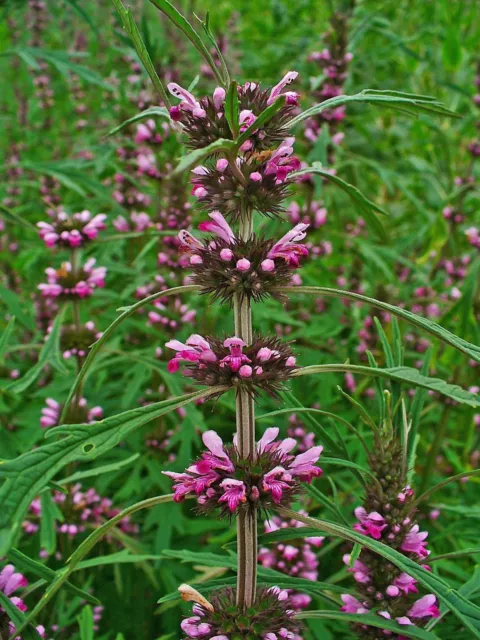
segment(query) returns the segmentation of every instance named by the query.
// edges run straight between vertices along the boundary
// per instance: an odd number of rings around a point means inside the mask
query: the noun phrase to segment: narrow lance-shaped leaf
[[[26,390],[39,376],[47,364],[51,364],[55,368],[62,373],[68,373],[64,365],[60,356],[59,347],[60,332],[66,307],[64,306],[56,316],[52,329],[42,349],[41,349],[37,363],[23,376],[8,386],[8,390],[15,393],[20,393]]]
[[[311,294],[316,296],[345,298],[366,303],[383,310],[387,311],[396,316],[403,319],[407,322],[422,329],[446,343],[464,353],[477,362],[480,362],[480,346],[472,344],[450,332],[450,331],[429,319],[417,315],[412,312],[379,300],[356,293],[329,288],[312,286],[301,286],[295,287],[280,287],[278,292]]]
[[[125,518],[141,510],[172,501],[174,495],[171,494],[162,496],[151,498],[135,504],[125,509],[104,524],[89,535],[79,546],[74,552],[67,562],[67,566],[56,574],[57,577],[50,584],[41,599],[22,624],[18,629],[19,634],[32,620],[34,620],[43,609],[62,586],[67,582],[68,578],[80,562],[99,541],[114,527]]]
[[[175,287],[149,296],[130,306],[120,309],[123,313],[115,319],[103,333],[100,339],[94,343],[90,349],[87,357],[71,389],[66,402],[63,408],[60,423],[64,420],[68,412],[71,402],[77,391],[80,387],[97,353],[116,328],[126,319],[135,313],[139,309],[144,306],[153,302],[160,297],[180,294],[198,290],[201,287],[194,285]]]
[[[26,622],[26,616],[0,589],[0,606],[5,611],[17,630],[22,629],[23,631],[23,640],[37,640],[41,637],[32,625]]]
[[[349,614],[336,611],[306,611],[295,614],[295,618],[302,619],[326,619],[342,621],[346,623],[352,623],[371,626],[398,634],[398,637],[403,637],[421,640],[438,640],[438,636],[419,627],[402,625],[374,614]]]
[[[363,195],[356,187],[346,182],[337,176],[330,173],[315,164],[312,166],[289,174],[292,179],[309,174],[318,175],[327,180],[332,182],[346,193],[351,199],[356,206],[360,209],[368,224],[370,224],[375,232],[383,241],[387,241],[388,237],[382,224],[375,214],[377,212],[387,216],[387,212]]]
[[[236,142],[228,139],[218,139],[209,145],[200,149],[197,149],[189,153],[182,158],[177,166],[174,170],[171,175],[174,176],[178,175],[193,167],[211,154],[221,151],[235,151],[236,147]]]
[[[141,120],[148,118],[159,117],[170,119],[170,115],[168,110],[164,107],[151,107],[126,120],[108,132],[107,136],[111,136],[129,125]]]
[[[14,225],[20,225],[38,233],[38,229],[32,223],[27,220],[23,218],[12,210],[8,209],[2,205],[0,205],[0,212],[3,218],[8,222]]]
[[[372,104],[377,104],[399,110],[409,115],[415,115],[422,112],[436,114],[442,116],[457,118],[462,117],[444,106],[434,97],[413,94],[391,91],[365,90],[357,94],[337,96],[314,106],[304,111],[290,121],[287,125],[290,129],[306,119],[322,113],[326,109],[332,109],[347,103],[356,102],[362,102]]]
[[[376,540],[338,524],[305,516],[294,511],[282,507],[277,510],[287,518],[299,520],[308,526],[331,535],[337,536],[358,544],[381,556],[415,579],[447,606],[450,611],[455,614],[460,621],[472,631],[473,637],[480,638],[480,607],[470,601],[438,576],[424,569],[417,563],[401,553]]]
[[[234,79],[230,84],[226,96],[224,106],[225,117],[229,126],[231,132],[234,139],[238,138],[239,128],[239,106],[238,87],[237,83]]]
[[[171,3],[166,0],[150,0],[150,2],[166,15],[172,22],[177,27],[184,33],[203,57],[212,70],[216,78],[223,86],[227,86],[228,79],[222,76],[209,51],[198,34],[187,20]]]
[[[3,355],[8,345],[9,340],[14,328],[15,320],[15,316],[12,316],[9,321],[7,325],[0,338],[0,362]]]
[[[163,85],[159,78],[146,47],[142,39],[138,28],[131,14],[130,9],[126,9],[120,0],[112,0],[119,14],[125,29],[132,41],[135,49],[156,90],[159,94],[166,107],[170,107],[170,101]]]
[[[432,378],[421,374],[418,370],[408,367],[378,368],[355,365],[343,364],[326,364],[322,365],[314,365],[301,368],[295,371],[291,376],[299,376],[335,372],[348,372],[354,374],[366,375],[381,378],[406,384],[421,387],[441,394],[451,398],[457,402],[466,404],[475,407],[480,406],[480,396],[476,394],[461,388],[457,385],[449,383],[437,378]]]
[[[15,565],[17,569],[30,573],[43,579],[48,583],[56,578],[56,572],[42,563],[32,559],[16,549],[10,549],[6,557]],[[65,583],[65,589],[69,591],[72,595],[79,597],[83,600],[92,604],[97,605],[101,604],[99,600],[90,594],[88,592],[78,588],[69,582]]]
[[[62,439],[46,444],[13,459],[0,464],[0,479],[4,480],[0,490],[0,555],[3,555],[14,542],[21,529],[24,516],[32,501],[55,475],[71,462],[78,461],[91,461],[114,447],[127,438],[130,434],[150,421],[187,404],[197,399],[206,398],[226,388],[214,387],[125,412],[92,424],[69,425],[50,429],[47,433],[49,437],[66,436]]]

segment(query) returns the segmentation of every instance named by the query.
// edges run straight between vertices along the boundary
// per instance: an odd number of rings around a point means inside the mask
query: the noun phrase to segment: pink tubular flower
[[[227,356],[220,361],[220,367],[228,366],[234,372],[238,371],[244,363],[248,363],[252,361],[244,354],[242,352],[243,347],[245,347],[245,342],[239,338],[233,337],[225,340],[223,344],[230,350],[230,355]]]
[[[212,221],[202,222],[198,227],[201,231],[207,231],[215,234],[227,243],[232,244],[235,240],[235,236],[231,228],[223,216],[219,211],[214,211],[208,214]]]
[[[172,95],[181,100],[180,104],[176,107],[174,107],[170,110],[170,114],[173,120],[178,120],[177,116],[179,108],[192,113],[195,117],[202,118],[206,117],[206,112],[192,94],[175,83],[170,83],[166,86]]]
[[[359,614],[368,613],[369,609],[357,599],[353,596],[349,594],[342,594],[341,599],[344,604],[341,608],[341,611],[348,613]]]
[[[355,510],[355,516],[361,521],[353,526],[354,530],[378,540],[382,537],[382,532],[387,526],[385,519],[377,512],[373,512],[367,513],[363,507],[357,507]]]
[[[281,258],[285,260],[287,264],[295,267],[299,267],[299,256],[304,256],[308,255],[308,250],[304,244],[297,244],[307,236],[305,232],[309,225],[307,224],[299,223],[279,240],[272,248],[269,252],[267,257],[270,259],[276,259]]]
[[[267,163],[265,171],[265,175],[275,175],[277,182],[280,183],[284,182],[291,172],[300,169],[300,161],[293,154],[293,144],[296,138],[292,137],[289,137],[276,149]]]
[[[298,72],[292,71],[294,72],[288,72],[276,86],[271,89],[270,95],[267,101],[268,105],[272,104],[280,95],[284,95],[286,100],[287,104],[296,105],[298,102],[298,94],[294,92],[288,91],[283,94],[283,89],[287,86],[291,84],[298,76]]]
[[[426,539],[428,536],[428,532],[419,532],[419,524],[415,524],[407,534],[401,546],[402,551],[416,554],[420,558],[424,558],[430,555],[430,551],[426,548]]]
[[[357,559],[354,562],[352,567],[350,567],[350,556],[351,555],[347,554],[343,556],[344,563],[349,567],[347,571],[353,574],[355,581],[363,584],[367,584],[371,582],[370,569],[364,563]]]
[[[69,299],[84,298],[90,296],[93,292],[95,288],[103,288],[105,285],[106,267],[95,267],[96,260],[92,257],[74,274],[71,262],[65,262],[60,269],[56,270],[52,268],[48,268],[45,270],[48,282],[38,285],[38,289],[41,291],[43,296],[51,298],[61,297]]]
[[[436,604],[436,597],[432,594],[428,594],[416,601],[411,608],[406,614],[412,618],[439,617],[440,613],[437,605]]]
[[[97,214],[92,218],[91,213],[87,210],[70,215],[62,210],[57,210],[52,212],[52,218],[51,222],[38,221],[39,234],[47,247],[61,246],[65,247],[74,248],[81,246],[89,241],[93,240],[98,236],[99,232],[106,228],[105,221],[107,217],[105,214]]]
[[[201,335],[194,334],[187,339],[186,344],[181,343],[177,340],[171,340],[165,344],[166,346],[177,351],[176,357],[169,361],[167,368],[170,373],[176,372],[179,368],[181,361],[195,362],[199,362],[201,367],[201,362],[213,362],[218,359],[211,349],[209,344]]]
[[[254,509],[260,506],[266,509],[275,504],[288,504],[300,481],[309,481],[322,471],[313,465],[320,455],[321,447],[316,447],[307,462],[303,454],[296,456],[289,454],[296,443],[292,438],[274,442],[278,432],[278,428],[270,428],[257,444],[253,460],[242,458],[236,446],[225,447],[220,437],[213,431],[206,431],[201,438],[208,450],[182,474],[169,471],[161,472],[173,479],[174,498],[177,503],[183,501],[187,495],[196,495],[200,510],[206,512],[216,507],[227,508],[221,512],[228,515],[244,509]],[[317,545],[317,538],[311,540],[310,544]]]

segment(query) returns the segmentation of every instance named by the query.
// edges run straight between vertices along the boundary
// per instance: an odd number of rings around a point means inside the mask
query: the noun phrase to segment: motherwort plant
[[[424,539],[408,509],[412,495],[403,478],[386,487],[379,478],[380,503],[371,491],[357,514],[359,521],[355,530],[337,523],[311,518],[291,509],[299,492],[322,473],[318,463],[324,445],[337,464],[353,467],[344,441],[323,428],[318,436],[323,445],[305,447],[304,436],[281,438],[275,426],[256,436],[255,403],[266,393],[276,400],[294,377],[336,372],[380,378],[395,387],[397,405],[402,384],[438,392],[456,401],[477,406],[477,395],[408,367],[389,353],[383,368],[370,358],[368,367],[338,362],[302,367],[292,345],[260,332],[252,320],[252,310],[270,297],[280,303],[294,295],[333,297],[366,303],[400,317],[480,362],[480,349],[428,320],[396,306],[355,293],[317,286],[299,286],[295,273],[309,253],[305,241],[309,223],[301,222],[274,237],[265,232],[267,218],[283,219],[289,195],[299,180],[330,179],[353,199],[376,234],[386,236],[376,212],[381,210],[353,186],[319,166],[304,167],[296,155],[294,129],[299,123],[348,103],[363,102],[391,107],[396,110],[449,116],[453,115],[433,98],[402,93],[365,90],[358,95],[336,95],[302,111],[295,87],[298,72],[288,70],[273,87],[254,81],[239,83],[231,78],[218,46],[215,60],[208,47],[216,46],[207,21],[201,23],[208,48],[193,26],[166,0],[151,0],[193,43],[213,72],[217,85],[206,97],[171,81],[165,90],[129,10],[114,0],[125,28],[164,105],[135,118],[167,117],[189,149],[172,174],[191,173],[192,195],[205,217],[199,227],[207,236],[180,229],[178,241],[189,284],[155,292],[125,308],[88,351],[60,417],[48,414],[59,426],[48,429],[49,443],[0,466],[0,477],[7,479],[0,491],[0,555],[6,552],[18,534],[19,514],[25,513],[34,497],[71,461],[93,459],[120,443],[141,426],[188,403],[216,399],[229,392],[235,395],[236,422],[231,445],[210,428],[202,434],[205,451],[185,469],[165,472],[173,481],[173,495],[154,497],[132,505],[101,526],[75,550],[63,570],[54,575],[35,609],[16,626],[22,633],[61,587],[71,588],[68,578],[91,548],[117,524],[139,510],[170,502],[195,501],[194,509],[234,520],[237,532],[236,579],[206,591],[205,596],[186,584],[179,588],[183,600],[193,602],[192,613],[181,623],[182,637],[209,640],[299,640],[304,616],[342,617],[346,621],[407,635],[411,625],[400,626],[400,617],[413,621],[426,611],[437,613],[430,594],[450,607],[464,625],[480,636],[480,609],[406,555],[422,553]],[[71,404],[82,397],[83,383],[97,353],[122,321],[157,299],[199,293],[232,309],[232,329],[228,336],[192,334],[185,342],[173,337],[165,346],[172,352],[167,371],[199,385],[200,390],[124,412],[94,423],[67,424]],[[320,532],[345,538],[368,550],[352,559],[377,590],[358,601],[365,612],[337,609],[299,614],[292,589],[270,575],[257,580],[259,518],[275,523],[277,517],[307,525],[304,536],[319,542]],[[82,265],[72,260],[57,270],[50,269],[42,295],[74,305],[103,284],[104,271],[89,260]],[[75,247],[91,238],[93,220],[74,221],[66,236],[59,216],[41,230],[48,245]],[[406,610],[389,603],[418,584],[427,590],[428,600],[419,600]],[[388,560],[389,576],[377,587],[377,557]],[[288,539],[288,526],[268,534],[272,541]],[[376,592],[381,593],[384,616],[373,615]],[[317,563],[309,556],[310,577],[316,577]],[[295,540],[300,536],[296,525],[289,530]],[[378,441],[386,455],[397,455]],[[381,458],[375,464],[388,466],[390,460]]]

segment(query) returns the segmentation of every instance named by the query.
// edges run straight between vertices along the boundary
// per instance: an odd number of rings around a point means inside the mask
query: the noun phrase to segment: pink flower
[[[224,346],[230,349],[230,355],[227,356],[220,361],[220,367],[228,366],[234,372],[238,371],[243,364],[251,362],[251,361],[246,355],[242,353],[242,350],[245,345],[245,342],[239,338],[233,337],[234,338],[229,338],[224,341]]]
[[[363,584],[367,584],[371,582],[370,571],[369,567],[359,560],[358,559],[354,561],[353,566],[348,568],[347,571],[353,573],[353,576],[356,582]],[[350,554],[343,555],[343,561],[348,567],[350,563]]]
[[[309,483],[316,477],[320,476],[322,474],[322,470],[313,463],[317,462],[323,450],[323,446],[316,446],[309,450],[296,456],[288,465],[287,469],[290,474],[297,477],[302,481]]]
[[[432,594],[428,594],[416,601],[411,608],[407,613],[407,615],[416,618],[434,617],[435,618],[439,616],[440,614],[438,607],[436,604],[436,597]]]
[[[177,113],[179,108],[186,111],[190,111],[195,117],[202,118],[206,117],[206,112],[200,105],[200,103],[196,100],[192,94],[175,83],[169,83],[167,87],[171,94],[181,100],[180,104],[176,107],[173,107],[170,111],[171,118],[175,120],[177,119]]]
[[[235,236],[231,228],[223,216],[219,211],[214,211],[209,214],[209,216],[213,221],[202,222],[198,227],[202,231],[214,233],[223,240],[231,245],[235,240]]]
[[[359,614],[368,613],[369,609],[363,605],[360,601],[353,596],[349,594],[342,594],[340,599],[344,602],[344,606],[341,607],[341,611],[348,613]]]
[[[265,175],[275,175],[278,183],[284,182],[287,178],[288,174],[299,169],[301,165],[299,159],[293,156],[293,144],[296,138],[292,137],[287,138],[273,154],[267,163],[265,171]]]
[[[224,489],[225,493],[219,498],[219,502],[227,502],[231,514],[235,511],[240,503],[246,502],[246,489],[244,484],[242,481],[234,479],[226,479],[221,482],[220,486]]]
[[[286,475],[286,471],[282,466],[277,466],[266,474],[263,476],[263,490],[272,494],[272,499],[276,504],[280,504],[284,490],[291,488],[290,485],[281,479]]]
[[[273,103],[280,95],[284,95],[287,103],[288,104],[296,105],[298,102],[298,94],[290,91],[283,93],[283,89],[294,81],[298,77],[298,72],[292,71],[294,72],[288,72],[276,86],[272,88],[267,103],[269,105]]]
[[[417,554],[420,558],[424,558],[430,555],[430,551],[426,549],[426,539],[428,536],[428,532],[420,532],[418,523],[417,525],[412,526],[401,545],[401,550],[410,553]]]
[[[418,590],[415,585],[417,581],[406,573],[402,572],[399,576],[395,578],[393,582],[393,586],[397,588],[406,595],[410,593],[418,593]]]
[[[169,348],[177,351],[176,356],[168,363],[167,368],[170,373],[176,372],[179,368],[181,361],[196,362],[213,362],[218,359],[211,349],[209,343],[201,336],[197,334],[192,334],[187,340],[185,345],[177,340],[171,340],[164,345]]]
[[[10,596],[15,591],[19,588],[28,586],[28,581],[21,573],[15,572],[15,567],[11,564],[7,564],[0,572],[0,589],[6,596]]]
[[[353,529],[365,535],[367,535],[377,540],[381,538],[382,532],[387,526],[384,518],[377,512],[370,512],[369,515],[363,507],[357,507],[354,512],[356,517],[360,520],[360,523],[355,524]]]
[[[307,224],[299,223],[290,231],[281,238],[272,248],[268,254],[268,258],[273,259],[283,258],[289,266],[299,267],[299,256],[304,256],[308,255],[308,250],[304,244],[296,244],[307,236],[305,232],[309,225]]]

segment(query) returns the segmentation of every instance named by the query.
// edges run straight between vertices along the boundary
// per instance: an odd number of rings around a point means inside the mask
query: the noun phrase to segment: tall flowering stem
[[[256,511],[241,513],[237,519],[237,543],[238,563],[237,586],[236,596],[238,606],[243,608],[251,606],[255,600],[257,571],[257,520]],[[254,400],[247,390],[239,388],[236,394],[236,429],[239,451],[242,456],[249,457],[255,452],[255,423]],[[235,334],[243,340],[248,346],[252,341],[252,322],[251,303],[248,297],[236,292],[234,301]],[[253,215],[245,213],[241,218],[239,235],[242,240],[248,241],[252,234],[253,228]]]

